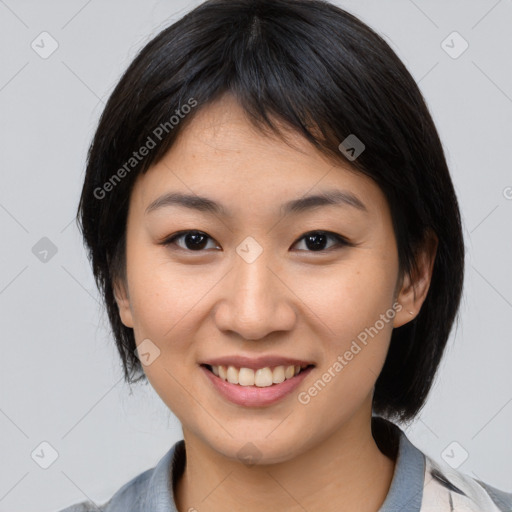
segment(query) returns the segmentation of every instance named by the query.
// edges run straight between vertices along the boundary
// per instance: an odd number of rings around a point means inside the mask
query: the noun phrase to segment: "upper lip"
[[[312,361],[302,360],[284,356],[270,355],[255,357],[250,357],[238,355],[218,357],[203,361],[201,364],[215,366],[233,366],[237,368],[249,368],[254,370],[269,367],[297,365],[304,366],[313,365]]]

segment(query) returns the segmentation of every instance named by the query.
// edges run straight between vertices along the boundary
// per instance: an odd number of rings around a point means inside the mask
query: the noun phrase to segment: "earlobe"
[[[402,306],[400,311],[396,314],[394,322],[394,327],[398,327],[405,324],[414,319],[418,315],[423,303],[427,296],[432,277],[438,242],[436,234],[430,231],[425,237],[425,240],[421,248],[416,255],[416,268],[412,269],[410,273],[404,276],[401,284],[401,288],[396,300]]]
[[[127,291],[127,288],[124,283],[120,282],[115,282],[113,287],[113,291],[116,302],[118,306],[120,317],[123,324],[127,327],[133,328],[133,319],[131,310],[130,303],[129,295]]]

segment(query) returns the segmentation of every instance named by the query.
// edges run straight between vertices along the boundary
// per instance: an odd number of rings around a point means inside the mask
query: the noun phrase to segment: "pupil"
[[[187,247],[191,249],[201,249],[204,247],[206,238],[203,234],[197,233],[188,233],[185,238]],[[189,243],[192,239],[192,242],[189,247]],[[196,242],[199,240],[199,243]]]
[[[324,249],[325,242],[327,238],[326,235],[322,234],[311,234],[306,237],[306,244],[309,249],[320,249],[320,250]],[[317,239],[319,238],[321,239],[320,243],[310,243],[313,239]]]

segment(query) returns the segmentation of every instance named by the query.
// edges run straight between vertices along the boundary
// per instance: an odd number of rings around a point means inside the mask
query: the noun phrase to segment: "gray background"
[[[69,0],[65,2],[0,0],[0,174],[0,223],[3,241],[0,259],[1,362],[0,383],[0,511],[47,512],[90,498],[101,504],[133,476],[154,465],[182,433],[179,423],[149,386],[135,387],[132,395],[122,380],[120,366],[76,226],[73,221],[81,186],[87,148],[103,105],[123,70],[144,43],[199,2]],[[337,2],[382,34],[413,74],[427,101],[443,142],[462,209],[467,251],[467,274],[459,328],[454,330],[436,384],[420,417],[406,431],[413,443],[436,459],[462,459],[466,450],[468,457],[458,470],[512,492],[512,445],[510,438],[512,419],[512,346],[509,323],[512,316],[511,242],[512,190],[510,139],[512,133],[511,0],[453,1],[352,1]],[[452,59],[441,44],[455,30],[470,44],[467,51]],[[58,459],[44,470],[30,456],[46,440],[58,453]],[[30,45],[39,44],[38,52],[51,50],[51,40],[39,35],[46,30],[58,43],[58,49],[45,60]],[[49,245],[46,236],[58,251],[44,262],[36,251]],[[462,41],[450,37],[443,46],[453,54],[460,51]]]

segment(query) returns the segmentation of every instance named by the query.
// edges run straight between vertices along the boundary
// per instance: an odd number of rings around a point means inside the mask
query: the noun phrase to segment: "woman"
[[[149,41],[130,66],[108,100],[90,149],[78,217],[98,285],[103,294],[127,382],[147,379],[182,424],[184,439],[170,448],[157,465],[125,484],[101,509],[110,512],[143,511],[294,510],[421,511],[433,510],[502,511],[512,507],[512,495],[438,463],[417,449],[395,423],[413,420],[425,403],[458,310],[463,283],[464,247],[458,205],[438,134],[416,83],[386,42],[357,18],[331,4],[315,0],[209,0]],[[65,511],[99,509],[85,501]]]

